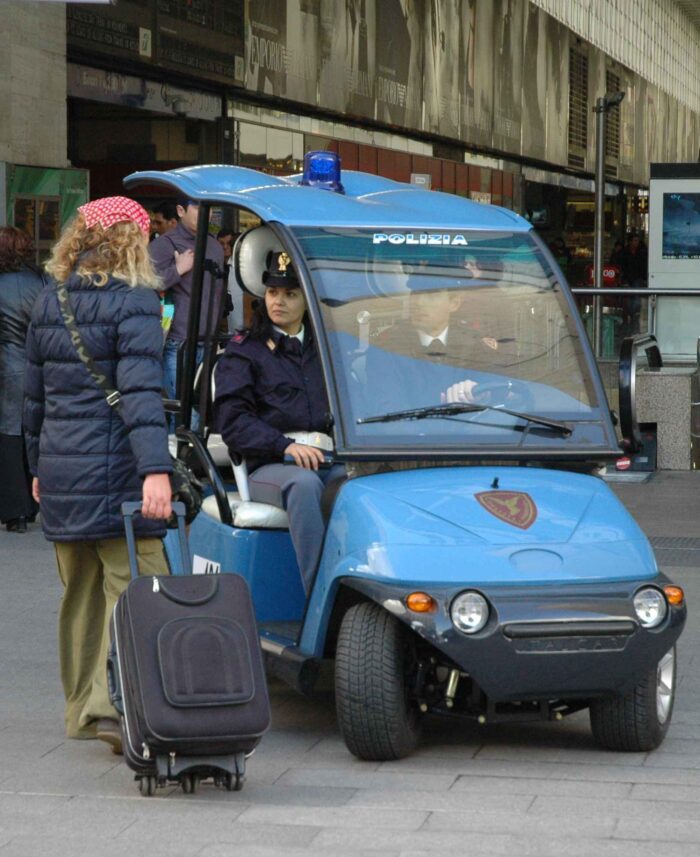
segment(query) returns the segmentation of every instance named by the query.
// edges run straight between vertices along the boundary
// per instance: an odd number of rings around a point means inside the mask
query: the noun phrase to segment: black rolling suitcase
[[[138,577],[132,516],[141,508],[139,503],[122,504],[133,579],[115,607],[112,619],[112,643],[107,666],[112,704],[120,713],[124,759],[135,772],[141,794],[152,795],[157,787],[176,781],[186,793],[193,792],[201,779],[212,778],[215,784],[234,791],[242,788],[246,761],[269,726],[270,712],[266,682],[250,593],[244,579],[234,574],[192,576]],[[178,519],[179,541],[185,567],[191,567],[184,523],[184,505],[172,503]]]

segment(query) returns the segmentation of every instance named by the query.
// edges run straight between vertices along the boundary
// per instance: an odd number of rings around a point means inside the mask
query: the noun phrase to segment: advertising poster
[[[69,47],[83,48],[87,45],[92,51],[131,61],[198,75],[220,82],[243,84],[244,71],[244,0],[160,0],[156,3],[145,0],[121,0],[111,5],[66,4],[67,43]]]
[[[526,61],[527,72],[523,77],[522,102],[522,148],[529,156],[541,159],[546,159],[546,135],[545,131],[547,76],[547,60],[545,22],[546,15],[536,5],[528,4],[525,11],[525,31],[524,54]]]
[[[376,7],[376,41],[379,46],[376,57],[376,119],[403,127],[420,129],[422,117],[422,85],[423,51],[422,26],[425,14],[424,0],[381,0]]]
[[[249,90],[270,95],[286,96],[287,48],[286,24],[287,20],[287,0],[249,0],[246,39],[246,53],[245,86]]]
[[[66,34],[68,47],[82,47],[89,46],[93,51],[128,60],[149,62],[153,60],[153,54],[151,37],[155,27],[155,12],[152,4],[145,0],[121,0],[118,5],[88,5],[66,4]]]
[[[520,152],[521,129],[521,98],[523,59],[523,24],[525,4],[523,0],[493,0],[492,4],[494,20],[494,105],[493,146],[511,152]]]
[[[316,105],[318,98],[318,82],[320,59],[319,53],[320,33],[319,17],[320,0],[287,0],[286,32],[287,50],[287,66],[286,93],[288,98],[305,104]]]
[[[546,60],[545,80],[546,81],[546,160],[566,166],[568,158],[568,90],[569,68],[569,45],[567,28],[550,15],[544,15],[545,20]],[[525,67],[529,69],[529,55],[525,54]]]
[[[156,60],[158,65],[180,71],[194,73],[217,81],[243,84],[243,64],[244,0],[157,0],[157,29]]]
[[[461,40],[461,27],[457,24],[461,19],[462,0],[426,0],[424,32],[424,130],[455,138],[460,137],[460,84],[464,76],[461,70],[464,62]]]
[[[700,194],[689,192],[663,193],[662,260],[700,259]]]
[[[319,84],[320,104],[330,109],[363,117],[373,118],[375,106],[376,5],[375,0],[320,0],[320,65]]]

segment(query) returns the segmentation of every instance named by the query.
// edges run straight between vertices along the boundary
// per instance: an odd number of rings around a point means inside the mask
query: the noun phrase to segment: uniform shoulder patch
[[[236,331],[236,332],[233,336],[231,341],[238,344],[243,342],[247,340],[249,336],[249,331],[245,330]]]

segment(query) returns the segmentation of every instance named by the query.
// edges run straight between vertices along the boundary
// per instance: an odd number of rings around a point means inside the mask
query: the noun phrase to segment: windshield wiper
[[[408,410],[390,412],[385,414],[356,419],[357,424],[383,423],[404,420],[417,420],[436,417],[449,417],[455,415],[488,411],[500,412],[555,431],[566,437],[572,435],[572,428],[566,423],[533,415],[515,411],[502,407],[471,403],[450,403]]]

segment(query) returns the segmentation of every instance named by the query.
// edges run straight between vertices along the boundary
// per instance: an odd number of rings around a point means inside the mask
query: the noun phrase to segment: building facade
[[[644,226],[650,161],[695,161],[700,151],[700,31],[691,3],[670,0],[398,0],[118,0],[113,5],[12,2],[0,61],[4,66],[0,102],[11,107],[0,133],[0,157],[7,166],[76,168],[88,175],[92,197],[120,191],[122,177],[135,169],[170,168],[196,163],[230,162],[278,173],[296,172],[307,149],[332,148],[340,152],[345,168],[366,170],[516,209],[532,220],[548,239],[564,235],[573,253],[572,280],[579,282],[592,252],[595,99],[608,91],[624,91],[622,105],[610,113],[606,146],[606,231],[611,239]],[[9,223],[15,218],[13,191],[5,189],[4,216]]]

